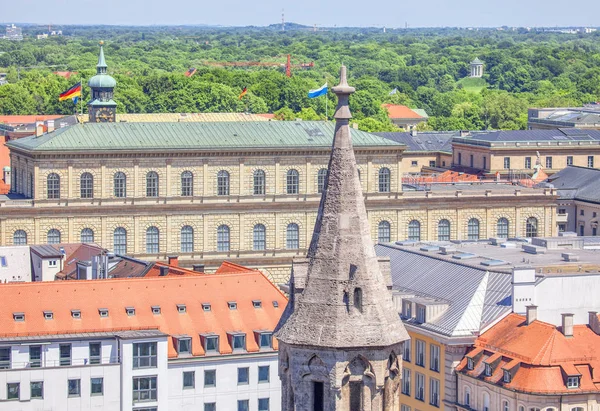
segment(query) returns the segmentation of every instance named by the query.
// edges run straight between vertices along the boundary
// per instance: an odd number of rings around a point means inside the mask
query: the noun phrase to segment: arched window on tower
[[[476,218],[471,218],[468,222],[468,240],[479,240],[480,232],[480,224],[478,219]]]
[[[81,175],[80,180],[80,197],[84,199],[89,199],[93,198],[93,176],[90,172],[86,172]]]
[[[502,217],[498,219],[497,224],[497,232],[496,234],[498,238],[508,238],[509,234],[509,222],[507,218]]]
[[[80,236],[80,242],[83,243],[93,243],[94,241],[94,233],[92,229],[88,228],[85,228],[81,231]]]
[[[391,190],[391,183],[390,185],[391,177],[391,173],[389,169],[389,168],[384,167],[379,170],[378,179],[378,191],[384,193],[390,192]]]
[[[222,170],[217,173],[217,195],[222,196],[228,196],[230,192],[230,177],[229,172],[226,171],[226,170]]]
[[[421,239],[420,233],[421,227],[420,222],[417,220],[413,220],[409,222],[408,227],[408,240],[416,241],[420,241]]]
[[[289,223],[286,229],[286,249],[294,250],[299,249],[299,226],[295,223]]]
[[[253,176],[253,194],[256,195],[264,195],[266,191],[265,172],[259,169],[254,171]]]
[[[299,174],[297,170],[293,169],[289,170],[288,170],[286,178],[286,190],[287,194],[298,194],[299,192]]]
[[[438,222],[438,241],[450,241],[450,223],[447,219],[443,219]]]
[[[121,172],[116,172],[114,175],[113,179],[114,191],[114,196],[118,198],[125,198],[126,196],[126,177],[125,173]]]
[[[157,173],[153,171],[151,171],[147,173],[146,178],[146,196],[149,197],[158,197],[159,195],[159,177]]]
[[[59,230],[56,229],[52,229],[48,231],[47,236],[47,243],[50,244],[57,244],[61,243],[61,234]]]
[[[60,199],[60,179],[59,175],[55,173],[52,173],[47,176],[47,199]]]
[[[193,175],[191,171],[184,171],[181,175],[181,196],[193,196]]]
[[[387,221],[381,221],[378,226],[378,242],[381,243],[389,243],[391,240],[391,230],[390,223]]]
[[[222,225],[217,228],[217,251],[224,252],[230,250],[230,228],[226,225]]]
[[[256,224],[253,229],[253,250],[257,251],[261,251],[266,249],[266,227],[262,224]]]
[[[324,190],[326,177],[327,175],[327,169],[325,168],[321,168],[318,172],[317,179],[318,193],[322,193]]]
[[[127,232],[125,228],[121,227],[117,227],[114,231],[113,236],[113,246],[115,254],[121,255],[125,255],[127,252]]]
[[[16,230],[13,234],[13,245],[26,245],[27,243],[27,233],[23,230]]]
[[[193,227],[189,226],[190,225],[186,225],[181,228],[180,237],[180,251],[184,253],[194,252],[194,232]]]
[[[149,226],[146,231],[146,253],[150,254],[154,254],[159,252],[159,229],[154,226]]]
[[[532,238],[533,237],[537,237],[538,235],[538,222],[537,218],[533,217],[529,217],[526,222],[526,237]]]

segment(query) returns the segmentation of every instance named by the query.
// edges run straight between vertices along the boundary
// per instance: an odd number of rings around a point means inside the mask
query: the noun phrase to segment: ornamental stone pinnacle
[[[400,382],[402,345],[409,337],[395,308],[374,249],[348,123],[351,116],[348,101],[355,89],[347,84],[346,69],[343,65],[340,72],[340,84],[331,90],[339,97],[335,114],[336,124],[328,171],[311,242],[306,259],[294,261],[290,283],[290,300],[277,327],[275,336],[279,341],[280,377],[282,381],[282,410],[393,410],[399,398],[396,392]],[[352,385],[349,381],[360,381],[361,388]]]

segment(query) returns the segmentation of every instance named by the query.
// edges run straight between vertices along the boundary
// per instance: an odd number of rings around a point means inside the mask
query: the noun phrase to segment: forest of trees
[[[544,32],[442,29],[387,30],[348,29],[325,31],[293,30],[284,32],[263,28],[225,29],[193,27],[168,27],[138,28],[102,27],[63,27],[64,36],[35,41],[35,28],[25,28],[26,40],[19,42],[0,40],[0,72],[6,72],[9,84],[0,87],[0,114],[39,114],[72,113],[74,108],[71,101],[59,102],[57,95],[81,79],[84,84],[95,72],[99,40],[105,40],[105,53],[110,73],[118,82],[115,94],[119,112],[139,113],[158,112],[236,112],[275,113],[279,119],[302,118],[308,120],[324,118],[325,98],[308,99],[307,91],[323,84],[335,85],[340,64],[348,66],[350,83],[358,89],[351,99],[352,112],[361,129],[372,131],[394,130],[380,104],[387,102],[425,109],[430,118],[427,128],[439,130],[474,129],[520,129],[526,126],[527,108],[534,106],[576,106],[600,100],[600,34],[574,35]],[[206,65],[205,61],[242,61],[285,62],[287,53],[293,56],[292,63],[315,62],[312,69],[294,69],[289,79],[280,67],[224,68]],[[483,79],[467,79],[469,64],[477,56],[486,63]],[[67,79],[51,74],[54,70],[79,72],[78,76]],[[334,113],[335,96],[330,92],[328,96],[329,117]],[[183,75],[191,67],[197,68],[196,74],[189,78]],[[249,93],[240,101],[237,96],[245,86]],[[84,86],[83,102],[89,98],[89,89]],[[59,67],[28,69],[17,67],[50,66]],[[399,91],[393,95],[388,94],[394,89]]]

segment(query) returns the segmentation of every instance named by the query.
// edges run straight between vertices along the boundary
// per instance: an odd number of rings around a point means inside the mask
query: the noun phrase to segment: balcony
[[[120,364],[120,359],[117,357],[101,357],[98,362],[98,358],[93,358],[91,362],[89,358],[79,359],[72,359],[67,363],[65,359],[49,360],[41,359],[43,360],[33,360],[29,362],[11,362],[10,368],[6,368],[2,371],[19,370],[27,369],[48,368],[80,367],[87,366],[112,365]]]

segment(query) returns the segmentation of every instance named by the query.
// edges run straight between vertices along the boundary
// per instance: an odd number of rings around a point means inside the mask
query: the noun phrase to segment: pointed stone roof
[[[103,42],[101,42],[100,45],[100,50],[98,59],[97,70],[97,74],[104,74],[106,73],[107,65],[105,61],[105,59],[103,49]]]
[[[342,66],[340,84],[331,90],[338,96],[338,104],[334,116],[336,124],[327,177],[307,258],[308,262],[306,285],[301,295],[291,295],[290,302],[278,326],[276,338],[288,344],[338,348],[383,347],[396,344],[409,339],[408,335],[393,304],[374,249],[350,133],[349,121],[351,115],[347,99],[356,90],[347,84],[346,68]]]
[[[483,65],[484,63],[477,57],[469,64],[474,65]]]

